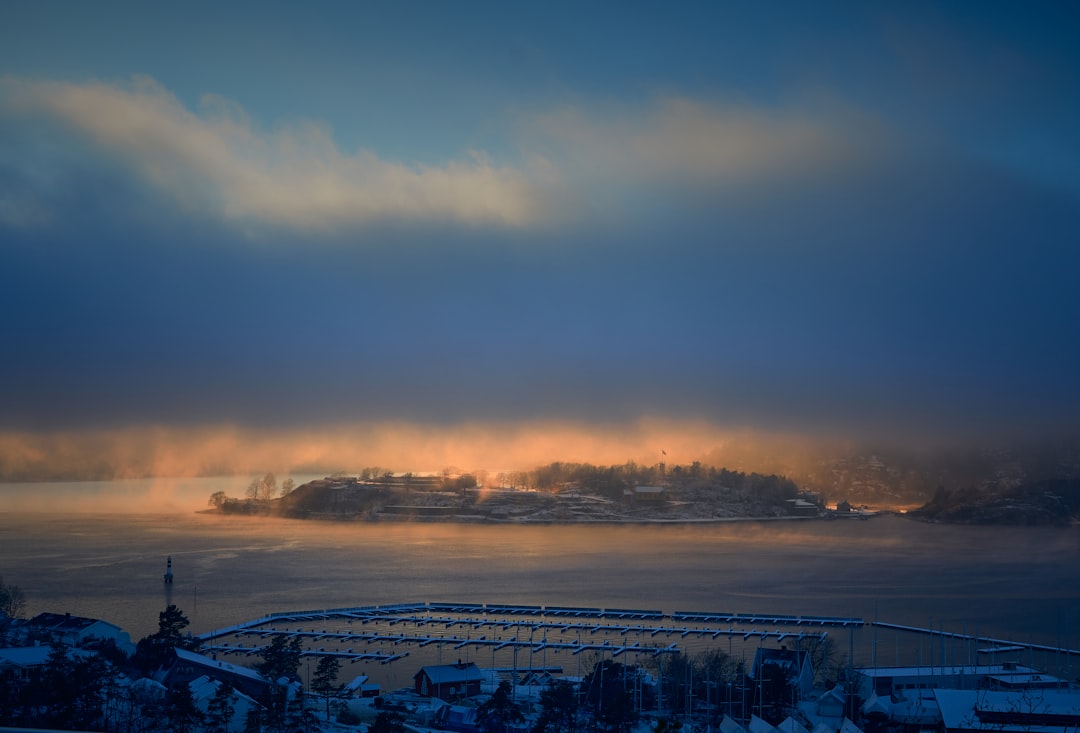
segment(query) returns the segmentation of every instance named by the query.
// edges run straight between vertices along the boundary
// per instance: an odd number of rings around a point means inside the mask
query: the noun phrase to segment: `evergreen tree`
[[[289,637],[283,634],[275,634],[271,639],[270,643],[261,650],[260,655],[263,661],[256,664],[256,670],[265,677],[276,683],[279,678],[295,678],[300,662],[303,649],[300,639],[296,637]]]
[[[326,719],[330,719],[329,703],[331,695],[339,689],[336,683],[340,668],[340,660],[334,656],[321,656],[312,683],[312,689],[324,697],[326,709]]]
[[[540,697],[541,712],[533,728],[533,733],[576,733],[579,722],[579,716],[578,691],[572,684],[564,680],[556,680],[553,684],[542,691]]]
[[[499,684],[495,692],[490,699],[483,703],[477,710],[477,719],[480,730],[484,733],[506,733],[509,724],[522,722],[525,718],[511,697],[513,689],[509,681],[503,680]]]
[[[594,715],[594,719],[608,731],[627,731],[636,720],[636,714],[633,702],[633,695],[624,688],[629,675],[636,675],[636,671],[629,673],[622,663],[602,660],[585,679],[582,684],[586,700]]]
[[[192,731],[201,723],[203,716],[195,703],[192,691],[187,683],[178,683],[169,692],[166,711],[170,725],[170,730],[174,733],[188,733]]]
[[[190,625],[190,621],[174,603],[159,613],[159,628],[157,632],[142,639],[138,642],[135,656],[133,660],[144,672],[148,672],[160,666],[167,660],[172,649],[176,648],[193,649],[198,643],[184,637],[183,630]]]
[[[214,695],[208,702],[206,726],[207,733],[229,733],[229,725],[235,712],[235,706],[233,700],[234,687],[227,681],[220,681]]]

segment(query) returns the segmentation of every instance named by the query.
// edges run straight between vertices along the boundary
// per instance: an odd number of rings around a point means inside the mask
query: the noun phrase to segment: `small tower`
[[[167,561],[166,571],[164,575],[164,583],[170,586],[173,582],[172,561],[171,556],[168,556]]]

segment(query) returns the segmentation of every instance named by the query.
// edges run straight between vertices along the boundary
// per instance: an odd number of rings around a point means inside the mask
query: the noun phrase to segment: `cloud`
[[[642,216],[641,202],[673,200],[688,188],[714,192],[717,184],[732,187],[827,175],[873,156],[882,148],[880,126],[836,100],[809,100],[780,109],[735,102],[711,102],[684,96],[657,97],[619,107],[596,104],[537,112],[505,122],[519,149],[515,164],[497,163],[488,151],[474,150],[439,165],[390,161],[371,150],[343,151],[325,125],[306,121],[266,132],[253,122],[239,104],[215,95],[205,95],[195,111],[150,77],[136,77],[129,83],[39,81],[6,77],[0,80],[0,98],[8,114],[59,124],[81,144],[132,174],[138,184],[157,192],[180,211],[217,217],[243,229],[263,226],[310,233],[349,231],[387,221],[446,222],[505,229],[536,228],[559,222],[583,222],[594,214]],[[0,199],[0,216],[16,225],[45,220],[44,212]]]
[[[411,165],[385,160],[367,149],[349,153],[338,148],[326,127],[310,122],[266,133],[253,124],[239,106],[214,95],[205,97],[196,113],[151,78],[137,77],[128,85],[21,80],[8,77],[0,80],[0,97],[8,111],[61,123],[131,170],[141,180],[188,211],[208,212],[242,224],[264,224],[306,231],[339,230],[382,219],[450,220],[471,225],[524,226],[542,216],[546,172],[541,167],[532,172],[496,164],[485,153],[472,151],[465,157],[440,165]]]
[[[780,109],[726,101],[712,102],[681,96],[658,97],[643,107],[616,107],[589,109],[570,107],[537,116],[527,125],[536,137],[552,149],[551,158],[603,178],[624,179],[629,176],[643,183],[742,184],[845,167],[864,159],[881,145],[882,126],[842,104],[830,101],[827,109],[817,101]]]

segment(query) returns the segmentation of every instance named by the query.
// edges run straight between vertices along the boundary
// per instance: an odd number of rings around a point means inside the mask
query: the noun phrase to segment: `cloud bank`
[[[380,222],[443,222],[511,230],[587,221],[589,217],[638,216],[640,198],[668,198],[681,188],[752,185],[827,175],[876,155],[875,148],[886,144],[869,132],[880,128],[841,105],[819,103],[775,109],[675,95],[658,96],[636,105],[567,106],[523,112],[496,123],[508,130],[517,149],[501,163],[492,152],[475,148],[452,160],[435,164],[391,161],[368,149],[341,150],[328,126],[313,122],[296,122],[267,131],[254,124],[240,104],[208,93],[193,110],[154,79],[138,75],[128,83],[40,81],[11,77],[0,78],[0,96],[6,116],[24,124],[39,120],[62,129],[83,145],[190,215],[213,217],[242,227],[266,227],[304,233],[336,233],[359,230]],[[0,198],[0,221],[25,226],[42,218],[30,199]]]
[[[538,173],[496,165],[480,151],[442,165],[412,165],[384,160],[369,149],[348,153],[337,147],[328,128],[315,123],[300,124],[270,132],[259,131],[238,105],[213,95],[204,96],[197,112],[190,109],[152,78],[136,77],[127,85],[24,80],[7,77],[0,81],[0,96],[7,111],[60,123],[108,156],[123,164],[140,180],[188,211],[213,215],[244,224],[260,224],[298,230],[333,231],[380,219],[442,219],[475,225],[524,226],[542,216],[545,182]]]

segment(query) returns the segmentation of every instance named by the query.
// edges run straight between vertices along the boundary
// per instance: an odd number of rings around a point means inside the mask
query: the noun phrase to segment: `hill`
[[[988,491],[971,488],[951,491],[940,487],[931,501],[908,515],[929,521],[972,524],[1049,525],[1080,524],[1080,479],[1053,479],[1029,483],[1002,491]]]

